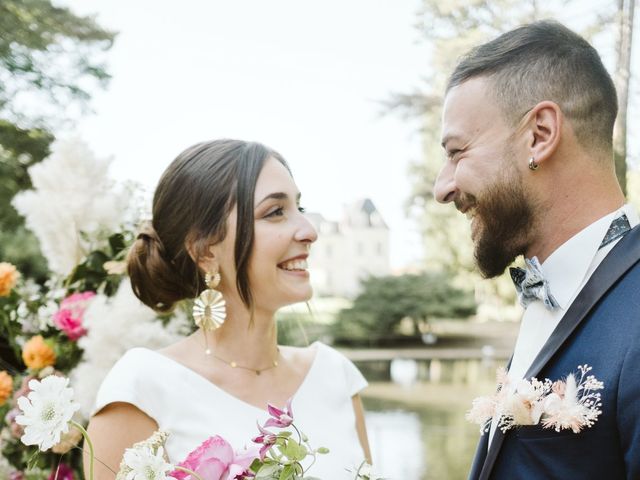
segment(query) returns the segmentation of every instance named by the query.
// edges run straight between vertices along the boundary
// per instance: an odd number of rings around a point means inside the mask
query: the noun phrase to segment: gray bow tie
[[[519,302],[525,308],[532,302],[536,300],[541,300],[547,309],[552,310],[559,308],[559,304],[550,292],[549,284],[542,273],[540,263],[536,256],[531,259],[525,259],[527,269],[516,267],[510,268],[510,274],[516,288]]]
[[[520,304],[525,308],[532,302],[538,300],[542,301],[548,310],[556,310],[560,306],[550,291],[549,284],[542,273],[540,264],[536,256],[531,259],[525,259],[526,269],[515,267],[510,268],[510,274],[515,286]],[[626,215],[624,214],[613,220],[604,238],[599,247],[600,249],[621,237],[631,230],[630,223]]]

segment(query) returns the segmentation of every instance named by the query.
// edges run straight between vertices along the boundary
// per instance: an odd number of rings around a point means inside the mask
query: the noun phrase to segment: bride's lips
[[[299,276],[307,276],[309,275],[307,262],[308,254],[302,254],[290,258],[278,264],[277,267],[288,274]]]

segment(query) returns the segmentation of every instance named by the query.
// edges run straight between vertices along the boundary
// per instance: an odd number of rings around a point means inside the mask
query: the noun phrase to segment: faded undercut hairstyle
[[[501,109],[507,121],[515,125],[527,111],[543,100],[556,102],[572,126],[578,141],[583,148],[611,153],[614,122],[617,114],[617,98],[614,85],[596,50],[582,37],[555,21],[540,21],[517,28],[473,49],[463,57],[449,79],[446,91],[472,78],[486,76],[490,81],[490,90]]]
[[[163,174],[155,191],[152,207],[152,220],[143,226],[129,253],[127,261],[128,271],[134,292],[143,303],[160,312],[170,311],[178,301],[198,296],[205,287],[204,276],[197,266],[200,259],[210,255],[209,247],[223,240],[227,234],[227,219],[234,206],[238,207],[234,250],[237,289],[244,304],[249,308],[253,308],[251,289],[248,277],[248,268],[254,242],[254,193],[258,177],[267,159],[275,158],[289,170],[287,163],[278,153],[258,143],[224,139],[196,144],[183,152],[175,159]]]

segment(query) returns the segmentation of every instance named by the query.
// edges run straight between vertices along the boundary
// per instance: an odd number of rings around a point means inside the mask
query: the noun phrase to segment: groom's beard
[[[501,275],[517,256],[524,253],[529,242],[534,223],[534,211],[525,194],[520,177],[516,172],[510,177],[503,177],[490,187],[479,197],[470,196],[466,199],[462,199],[463,204],[475,205],[475,212],[478,231],[474,239],[475,250],[474,254],[478,268],[484,278],[493,278]]]

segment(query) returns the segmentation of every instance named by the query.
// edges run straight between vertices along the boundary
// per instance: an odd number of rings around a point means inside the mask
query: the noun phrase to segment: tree
[[[27,170],[30,166],[43,160],[49,153],[49,146],[54,138],[50,133],[41,129],[24,130],[5,120],[0,120],[0,177],[4,180],[0,185],[0,259],[13,263],[23,275],[43,282],[46,277],[46,262],[40,253],[37,241],[34,235],[25,228],[23,219],[15,210],[11,204],[11,200],[19,191],[31,188],[31,183]]]
[[[618,95],[619,111],[614,130],[614,154],[616,173],[624,193],[627,194],[627,124],[629,97],[629,88],[631,77],[631,64],[633,40],[633,30],[635,7],[636,0],[618,0],[617,18],[616,65],[615,84]]]
[[[49,153],[49,146],[55,137],[48,130],[54,124],[68,122],[70,113],[68,109],[73,104],[83,109],[88,100],[92,80],[103,87],[109,78],[100,56],[112,46],[114,34],[98,26],[92,18],[76,16],[66,8],[53,6],[50,0],[0,0],[0,173],[2,180],[0,187],[0,260],[15,263],[23,275],[43,282],[46,271],[45,261],[40,254],[35,237],[25,229],[22,219],[9,203],[17,192],[32,187],[27,172],[29,167],[45,158]]]
[[[65,120],[69,113],[69,107],[73,105],[83,108],[90,97],[89,91],[94,82],[103,87],[110,78],[104,67],[102,55],[112,46],[114,34],[98,26],[92,18],[77,16],[67,8],[55,6],[48,0],[1,0],[0,5],[0,97],[0,116],[24,127]]]
[[[414,332],[419,335],[433,318],[466,318],[475,313],[476,308],[472,292],[459,289],[451,286],[451,277],[443,273],[425,273],[420,275],[408,274],[398,276],[370,277],[362,282],[362,291],[355,299],[352,306],[339,312],[335,330],[337,336],[347,339],[365,339],[374,340],[389,336],[396,332],[401,321],[406,318],[410,318],[415,327]]]

